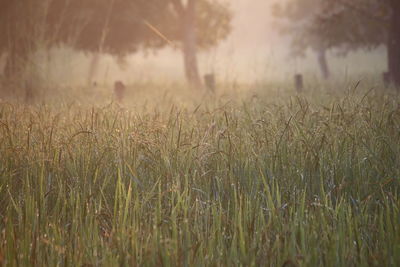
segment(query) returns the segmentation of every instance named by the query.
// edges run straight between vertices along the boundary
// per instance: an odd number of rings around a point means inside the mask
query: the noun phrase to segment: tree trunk
[[[14,75],[15,77],[18,72],[17,63],[17,56],[15,52],[16,51],[9,51],[8,55],[7,56],[5,65],[4,70],[4,75],[7,80],[13,79]]]
[[[6,52],[0,52],[0,76],[3,76],[4,74],[5,69],[6,61],[8,57],[8,53]]]
[[[197,55],[197,43],[196,20],[196,10],[197,0],[188,0],[187,6],[184,13],[183,24],[183,53],[185,72],[186,78],[190,85],[199,88],[201,85],[201,81],[198,68]]]
[[[25,71],[28,65],[29,64],[33,64],[28,60],[29,56],[29,55],[28,51],[24,48],[22,48],[22,45],[14,45],[19,47],[12,47],[9,51],[6,60],[4,71],[4,76],[7,82],[16,82],[22,78]]]
[[[325,80],[329,79],[330,77],[330,72],[329,67],[326,56],[326,49],[320,48],[317,52],[318,61],[322,76]]]
[[[25,92],[25,100],[30,101],[34,98],[34,92],[31,86],[30,80],[32,80],[31,73],[26,71],[30,69],[34,63],[29,60],[32,53],[33,52],[29,52],[29,48],[22,44],[14,44],[8,51],[4,69],[4,82],[7,86],[3,88],[5,94],[12,96],[18,95],[17,91],[21,92],[21,93]]]
[[[390,75],[391,80],[396,87],[400,88],[400,0],[391,0],[391,6],[392,12],[389,32],[388,45],[388,67]]]

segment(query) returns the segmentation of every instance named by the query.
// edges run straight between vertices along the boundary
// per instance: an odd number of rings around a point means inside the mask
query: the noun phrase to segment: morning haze
[[[0,0],[0,266],[283,266],[400,266],[400,1],[396,0],[134,0]]]
[[[256,80],[283,80],[297,72],[301,71],[312,74],[318,72],[318,65],[316,57],[308,51],[306,57],[290,56],[290,36],[280,34],[281,32],[279,18],[272,15],[272,9],[275,3],[281,3],[285,1],[263,0],[230,0],[232,1],[221,1],[228,6],[233,14],[232,21],[232,31],[227,38],[208,50],[199,52],[200,73],[217,72],[221,80],[238,80],[248,82]],[[179,51],[167,44],[163,49],[127,55],[122,59],[122,64],[118,64],[116,59],[106,55],[102,55],[97,63],[94,79],[110,84],[118,78],[130,83],[147,80],[179,81],[184,79],[184,72],[182,68],[182,57]],[[366,52],[362,50],[350,52],[346,57],[340,56],[333,49],[328,55],[331,67],[336,76],[342,76],[346,73],[358,75],[374,72],[383,72],[386,68],[386,55],[385,48],[379,46]],[[63,84],[67,83],[82,84],[86,83],[92,58],[90,54],[82,54],[66,47],[52,51],[50,78],[56,82]],[[6,58],[4,53],[2,62],[4,67]],[[41,62],[40,65],[45,65],[49,62]],[[146,29],[152,34],[158,35],[150,30]]]

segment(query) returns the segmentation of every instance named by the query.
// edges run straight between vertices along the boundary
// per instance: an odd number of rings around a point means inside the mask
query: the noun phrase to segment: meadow
[[[106,89],[93,95],[93,89],[60,90],[56,95],[30,104],[4,99],[0,101],[0,265],[15,266],[400,266],[400,96],[394,89],[383,89],[381,85],[371,86],[369,82],[351,82],[323,89],[317,84],[309,87],[301,94],[297,94],[288,86],[257,84],[237,88],[227,84],[227,90],[217,95],[195,95],[180,85],[166,87],[143,84],[128,94],[125,105],[112,102],[110,93]]]

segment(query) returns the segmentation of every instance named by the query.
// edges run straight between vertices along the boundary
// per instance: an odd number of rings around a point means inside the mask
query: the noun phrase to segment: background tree
[[[38,4],[33,0],[28,0],[24,2],[11,0],[0,0],[0,34],[6,37],[0,40],[0,51],[9,53],[6,66],[7,76],[17,72],[17,68],[23,68],[28,60],[27,54],[36,52],[36,40],[39,35],[44,40],[47,48],[66,45],[78,50],[96,55],[107,54],[120,58],[144,49],[158,49],[172,44],[177,48],[181,48],[184,56],[186,78],[192,85],[199,86],[200,80],[197,65],[196,52],[197,48],[207,49],[227,37],[230,31],[230,25],[231,15],[227,7],[215,1],[207,0],[190,0],[185,3],[183,1],[167,0],[45,0]]]
[[[148,29],[144,22],[149,21],[162,25],[162,21],[167,17],[167,4],[163,1],[159,1],[156,10],[154,1],[134,0],[88,0],[84,1],[70,0],[53,0],[47,20],[50,27],[50,34],[57,37],[54,41],[55,45],[65,44],[75,49],[92,55],[88,78],[88,82],[91,82],[102,54],[109,54],[121,59],[126,55],[134,53],[141,49],[159,48],[164,46],[164,41]],[[58,23],[61,17],[65,19]]]
[[[22,75],[22,70],[26,68],[27,65],[31,64],[31,57],[34,51],[41,45],[45,45],[45,28],[46,26],[45,19],[49,1],[42,1],[38,3],[32,0],[23,1],[1,0],[0,3],[0,33],[2,37],[0,40],[0,54],[7,53],[7,59],[5,69],[5,75],[13,80],[15,75]]]
[[[205,0],[189,0],[185,1],[181,0],[170,0],[175,12],[175,19],[177,27],[175,30],[174,39],[181,42],[183,56],[184,60],[185,72],[187,79],[192,85],[199,86],[201,82],[197,65],[197,48],[206,49],[216,45],[221,40],[227,37],[231,30],[230,22],[231,20],[231,13],[227,7],[215,1]]]
[[[188,0],[185,6],[182,0],[170,0],[175,10],[176,20],[178,26],[176,34],[176,39],[182,43],[182,50],[184,61],[185,71],[186,77],[190,84],[199,87],[201,82],[197,65],[197,48],[206,49],[216,45],[221,40],[226,38],[231,31],[231,27],[230,23],[231,19],[231,13],[227,7],[215,1],[205,0]]]
[[[64,21],[61,25],[61,34],[55,34],[58,36],[57,43],[68,43],[78,50],[95,54],[109,54],[120,58],[136,52],[140,49],[158,49],[170,45],[182,49],[186,77],[189,83],[197,87],[200,82],[196,53],[198,47],[206,49],[215,45],[229,34],[231,16],[228,8],[214,1],[204,0],[189,0],[186,4],[177,0],[115,0],[110,1],[102,0],[90,0],[86,1],[68,0],[56,0],[50,9],[49,25],[57,25],[56,21],[65,14],[69,19]],[[82,15],[89,21],[81,26]],[[53,28],[51,32],[58,32],[58,28]],[[75,29],[80,29],[78,36]],[[69,41],[73,35],[73,42]]]
[[[179,35],[183,45],[182,50],[184,58],[185,72],[188,81],[194,86],[199,87],[201,82],[198,69],[197,56],[197,40],[198,36],[197,29],[197,22],[198,18],[197,16],[198,0],[188,0],[186,5],[180,0],[171,0],[174,7],[178,17],[177,21],[179,26]]]
[[[283,4],[277,5],[275,9],[275,15],[279,20],[283,20],[287,22],[285,31],[293,34],[293,47],[302,51],[316,43],[322,43],[326,49],[334,49],[344,55],[351,51],[358,49],[371,49],[383,44],[388,48],[388,69],[394,83],[399,86],[400,84],[400,2],[396,0],[384,0],[380,1],[370,0],[339,0],[335,1],[313,0],[291,0]],[[292,15],[298,13],[304,13],[304,7],[309,13],[305,23],[298,23],[302,18]]]
[[[283,3],[281,2],[273,7],[273,14],[276,19],[281,34],[291,36],[291,54],[296,57],[298,56],[303,57],[305,56],[306,52],[309,48],[316,53],[322,76],[326,79],[330,77],[330,71],[326,56],[326,52],[331,48],[327,42],[320,35],[315,33],[313,26],[315,17],[322,13],[323,5],[324,1],[318,0],[293,0]]]

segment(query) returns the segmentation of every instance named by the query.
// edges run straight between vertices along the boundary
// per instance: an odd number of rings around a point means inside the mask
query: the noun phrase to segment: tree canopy
[[[115,55],[122,55],[136,52],[139,48],[156,48],[164,45],[163,41],[146,27],[145,21],[150,21],[157,25],[163,25],[168,15],[169,10],[166,1],[126,0],[88,0],[84,1],[70,0],[53,0],[50,6],[47,18],[49,29],[49,36],[56,36],[55,44],[63,43],[85,52],[100,52]],[[154,7],[157,1],[157,9]]]
[[[398,88],[400,85],[400,1],[396,0],[338,0],[334,1],[318,0],[288,0],[287,2],[281,3],[276,5],[274,14],[282,24],[282,28],[283,32],[290,33],[292,37],[292,48],[298,53],[302,53],[308,48],[317,46],[321,46],[326,49],[336,49],[343,54],[356,49],[369,49],[374,48],[380,45],[386,45],[388,53],[388,73],[390,78]]]
[[[185,21],[182,12],[176,6],[185,7],[184,1],[177,0],[43,0],[39,4],[32,0],[22,1],[6,0],[0,0],[0,34],[6,37],[0,40],[0,52],[6,52],[10,53],[8,65],[13,65],[13,61],[22,61],[15,58],[23,59],[29,51],[35,51],[35,42],[40,38],[47,47],[53,47],[64,44],[72,47],[77,50],[85,52],[105,53],[115,56],[122,57],[142,49],[158,49],[167,45],[178,47],[185,41]],[[188,0],[197,4],[196,13],[192,16],[195,21],[193,31],[196,36],[196,46],[202,49],[206,49],[215,45],[221,40],[227,37],[231,29],[230,24],[231,14],[227,6],[211,0]],[[17,46],[22,46],[23,48],[13,49]]]
[[[105,53],[116,55],[133,53],[140,48],[159,48],[168,44],[159,34],[163,35],[174,43],[183,40],[182,36],[180,15],[174,8],[171,0],[88,0],[84,1],[70,0],[53,0],[48,13],[49,35],[56,35],[58,43],[68,43],[80,50],[90,52],[100,49]],[[230,12],[225,6],[214,1],[200,0],[198,5],[197,20],[198,44],[200,48],[209,48],[228,35],[230,31]],[[158,35],[154,30],[159,31]]]
[[[364,0],[329,1],[323,0],[290,0],[283,3],[275,4],[273,13],[278,22],[282,33],[290,35],[292,39],[292,48],[294,53],[298,55],[303,55],[305,51],[309,48],[315,49],[319,48],[330,49],[335,49],[342,54],[359,49],[370,49],[386,43],[388,18],[390,10],[386,1]]]

